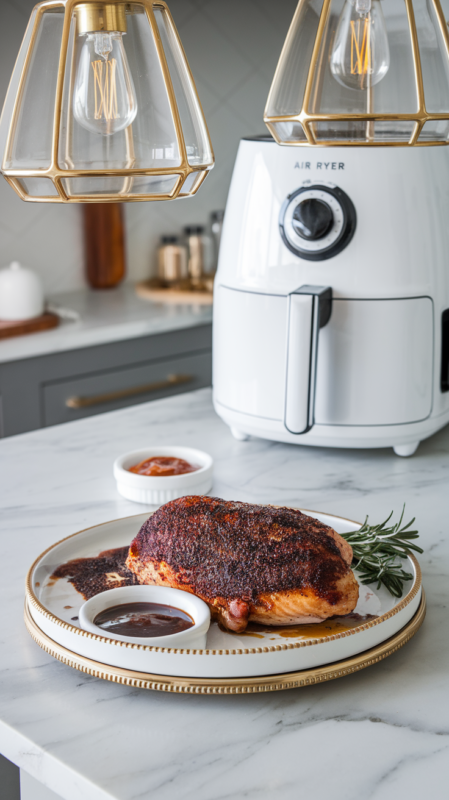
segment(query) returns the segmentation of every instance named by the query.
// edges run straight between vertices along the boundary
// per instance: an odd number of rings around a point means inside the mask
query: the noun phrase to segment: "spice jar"
[[[223,227],[224,211],[215,211],[210,214],[211,227],[214,249],[214,271],[216,271],[218,264],[219,252],[221,240],[222,229]]]
[[[187,226],[184,230],[186,237],[188,252],[188,270],[189,276],[193,285],[197,285],[201,282],[204,272],[204,246],[203,242],[204,228],[201,226]]]
[[[160,280],[169,285],[184,281],[188,276],[188,262],[187,249],[184,244],[179,243],[178,237],[174,236],[162,236],[157,256],[158,264],[158,276]]]

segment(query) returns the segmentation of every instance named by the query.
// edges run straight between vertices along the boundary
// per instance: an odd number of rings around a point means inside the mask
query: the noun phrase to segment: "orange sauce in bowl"
[[[181,458],[165,456],[153,456],[129,468],[128,471],[136,474],[154,477],[163,477],[186,474],[199,470],[201,466],[193,465]]]

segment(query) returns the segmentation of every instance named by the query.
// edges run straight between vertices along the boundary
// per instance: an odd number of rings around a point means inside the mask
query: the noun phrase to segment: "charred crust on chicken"
[[[208,603],[214,617],[230,630],[242,631],[250,620],[275,625],[320,621],[336,614],[347,614],[355,608],[358,596],[358,586],[351,569],[352,549],[333,529],[298,510],[227,501],[216,498],[191,496],[178,499],[163,506],[146,521],[131,545],[126,566],[136,574],[138,582],[171,586],[194,593]]]

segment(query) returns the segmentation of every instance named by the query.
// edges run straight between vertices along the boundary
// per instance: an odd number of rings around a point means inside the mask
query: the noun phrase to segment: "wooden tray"
[[[189,304],[212,305],[213,301],[213,293],[206,291],[190,291],[173,288],[163,288],[155,286],[150,281],[136,284],[135,290],[138,296],[156,302],[162,302],[174,304]]]
[[[423,591],[420,606],[412,619],[397,633],[381,644],[355,656],[341,661],[307,670],[284,674],[267,675],[255,677],[224,679],[220,678],[184,678],[137,672],[100,663],[74,653],[51,639],[36,625],[25,603],[25,625],[32,638],[43,650],[59,661],[73,668],[97,678],[137,688],[176,693],[203,694],[244,694],[286,690],[294,688],[300,688],[350,675],[375,664],[396,652],[414,636],[423,623],[426,612],[426,599]]]
[[[19,336],[47,330],[57,327],[59,324],[59,316],[51,312],[47,312],[40,316],[29,320],[9,321],[0,321],[0,339],[10,338],[15,336]]]

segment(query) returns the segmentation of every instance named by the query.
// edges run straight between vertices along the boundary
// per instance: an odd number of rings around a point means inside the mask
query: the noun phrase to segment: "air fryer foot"
[[[233,427],[231,427],[231,432],[234,438],[238,440],[239,441],[246,441],[250,438],[249,434],[247,434]]]
[[[409,457],[413,455],[416,451],[420,443],[419,441],[413,443],[398,445],[393,448],[396,455],[402,457]]]

